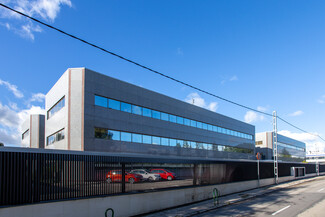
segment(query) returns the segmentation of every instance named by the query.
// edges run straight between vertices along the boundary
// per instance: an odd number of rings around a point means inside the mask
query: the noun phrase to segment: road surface
[[[297,185],[279,190],[238,203],[206,212],[195,216],[205,217],[216,216],[233,216],[237,217],[246,216],[260,217],[264,216],[287,217],[291,217],[295,216],[302,217],[321,216],[325,216],[325,177],[323,178],[308,182],[309,181]]]

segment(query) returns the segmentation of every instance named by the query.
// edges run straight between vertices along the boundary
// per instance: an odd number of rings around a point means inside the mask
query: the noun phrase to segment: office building
[[[46,139],[46,148],[71,150],[105,152],[134,153],[138,154],[191,157],[246,159],[254,159],[255,139],[255,127],[251,125],[199,107],[107,76],[84,68],[70,68],[60,78],[46,95],[46,109],[47,113],[45,129]]]
[[[30,115],[28,119],[23,122],[22,127],[22,146],[26,147],[35,148],[44,148],[45,140],[45,131],[44,133],[45,127],[45,115],[35,114],[31,115]]]
[[[277,136],[278,156],[278,160],[287,161],[292,161],[301,162],[305,160],[306,156],[306,144],[302,142],[298,141],[282,135],[278,134]],[[274,144],[273,136],[273,132],[264,132],[260,133],[256,133],[256,152],[260,152],[262,159],[267,160],[273,160],[273,142]]]

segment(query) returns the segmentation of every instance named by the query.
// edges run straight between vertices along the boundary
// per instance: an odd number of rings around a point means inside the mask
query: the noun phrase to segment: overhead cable
[[[127,58],[113,52],[106,50],[106,49],[73,35],[53,26],[39,20],[26,14],[16,10],[8,6],[1,3],[0,2],[0,6],[19,14],[36,22],[47,27],[59,32],[65,35],[82,42],[88,45],[96,48],[107,53],[140,67],[159,75],[188,87],[189,87],[198,91],[219,99],[235,105],[255,112],[266,115],[267,116],[273,116],[272,114],[261,111],[244,105],[227,99],[219,96],[212,93],[190,84],[177,79],[146,66],[143,65]],[[304,132],[308,133],[307,131],[301,129],[279,117],[279,119],[293,127]],[[323,138],[318,135],[316,135],[309,133],[309,134],[316,136],[325,141]]]

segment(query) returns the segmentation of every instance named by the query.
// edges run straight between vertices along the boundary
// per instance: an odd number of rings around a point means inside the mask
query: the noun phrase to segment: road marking
[[[289,205],[273,213],[272,214],[273,216],[283,211],[291,206],[292,205]]]
[[[316,192],[320,192],[324,190],[324,188],[320,189]]]

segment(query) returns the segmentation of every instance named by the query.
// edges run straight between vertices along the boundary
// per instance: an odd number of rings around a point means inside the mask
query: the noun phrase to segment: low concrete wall
[[[212,191],[215,187],[219,189],[221,195],[224,195],[239,192],[259,187],[257,179],[252,181],[248,181],[199,187],[187,188],[144,193],[133,194],[96,198],[72,200],[56,202],[43,203],[31,205],[27,205],[0,209],[0,217],[12,217],[16,216],[33,217],[43,216],[50,217],[84,217],[105,216],[105,210],[108,208],[113,208],[115,212],[115,217],[137,215],[144,213],[160,210],[212,198]],[[275,184],[274,178],[260,180],[260,186],[265,186]],[[279,182],[284,182],[296,179],[292,176],[279,178]]]

